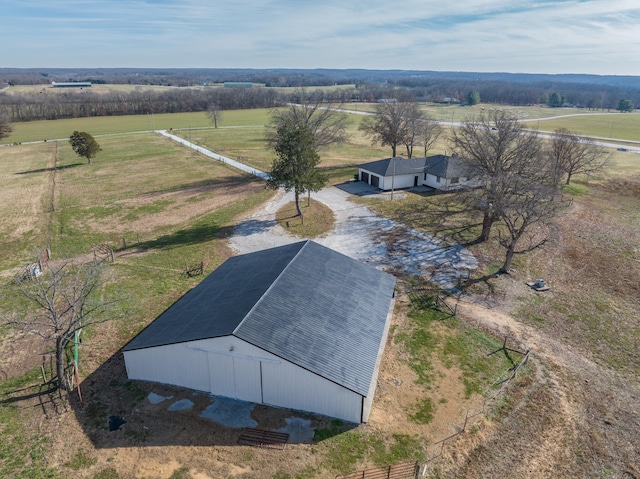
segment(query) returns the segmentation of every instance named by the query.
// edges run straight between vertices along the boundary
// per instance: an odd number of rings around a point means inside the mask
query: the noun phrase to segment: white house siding
[[[422,184],[422,173],[419,175],[415,174],[401,175],[397,175],[392,182],[392,177],[383,177],[380,183],[380,188],[386,191],[393,189],[398,189],[409,188],[414,187],[415,183],[415,177],[418,177],[418,185]]]
[[[223,337],[124,352],[128,378],[176,385],[217,395],[254,402],[295,409],[321,414],[360,424],[362,413],[362,396],[235,337]]]
[[[360,178],[363,178],[362,172],[368,173],[368,176],[363,177],[368,179],[367,183],[372,185],[371,177],[379,177],[379,182],[378,187],[386,191],[394,189],[412,188],[415,184],[415,177],[418,177],[418,185],[422,185],[422,179],[423,173],[417,174],[397,175],[393,181],[391,176],[384,177],[371,173],[361,169],[360,172]]]
[[[460,177],[457,183],[452,183],[450,178],[440,177],[440,181],[438,183],[438,177],[431,174],[427,174],[427,178],[422,182],[427,186],[444,191],[459,189],[465,187],[474,187],[481,186],[482,183],[479,181],[474,181],[464,177]]]

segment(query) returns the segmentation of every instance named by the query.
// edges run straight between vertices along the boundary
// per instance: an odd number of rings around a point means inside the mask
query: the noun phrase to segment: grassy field
[[[47,139],[66,139],[75,131],[86,131],[97,136],[149,131],[156,129],[164,130],[168,129],[211,128],[211,123],[203,112],[197,113],[187,113],[121,116],[115,117],[97,117],[55,120],[44,120],[40,121],[16,123],[12,134],[2,141],[7,144],[40,141]],[[236,127],[257,126],[263,126],[268,123],[268,109],[253,109],[250,110],[225,111],[222,126]]]
[[[184,265],[205,262],[208,273],[230,255],[225,239],[239,215],[258,207],[273,194],[260,181],[203,157],[139,127],[144,117],[61,120],[60,132],[99,124],[110,136],[98,137],[103,150],[91,166],[74,156],[67,141],[0,147],[0,268],[5,282],[44,245],[51,244],[54,256],[91,254],[93,246],[101,242],[113,248],[117,259],[110,267],[114,280],[110,287],[125,299],[126,318],[91,331],[82,349],[81,376],[86,378],[113,361],[116,350],[201,279],[184,277]],[[510,443],[489,438],[491,458],[480,447],[471,454],[447,456],[453,464],[478,456],[477,463],[464,463],[458,477],[491,477],[477,465],[497,466],[513,450],[525,457],[538,449],[521,444],[525,436],[542,449],[547,440],[561,445],[573,459],[557,462],[587,478],[593,470],[619,470],[613,458],[634,465],[627,443],[639,438],[616,400],[635,408],[632,390],[610,388],[636,377],[640,362],[631,352],[640,339],[637,322],[640,230],[640,166],[634,153],[615,152],[618,163],[612,172],[573,188],[574,208],[561,221],[551,244],[536,253],[516,258],[514,275],[478,284],[470,293],[493,302],[502,295],[509,300],[492,311],[505,310],[530,329],[539,349],[549,341],[560,341],[554,348],[570,347],[571,361],[566,373],[549,358],[552,367],[544,373],[562,385],[561,393],[545,387],[526,389],[505,402],[520,400],[527,407],[503,407],[509,430],[500,430],[500,421],[481,423],[460,451],[467,450],[496,428]],[[172,456],[166,477],[206,470],[228,475],[232,469],[241,477],[319,478],[404,459],[424,458],[433,443],[451,433],[451,424],[463,424],[465,408],[477,407],[483,391],[511,364],[504,355],[489,356],[502,342],[454,318],[447,318],[415,298],[400,297],[376,401],[380,415],[369,428],[350,430],[338,422],[325,424],[315,444],[289,447],[280,455],[230,446],[182,446],[142,447],[166,430],[168,435],[180,434],[185,426],[202,427],[198,422],[136,422],[145,392],[118,375],[85,391],[92,406],[77,417],[82,421],[103,425],[111,400],[132,418],[130,435],[116,438],[98,430],[96,436],[108,438],[108,446],[96,448],[83,425],[74,421],[42,421],[38,402],[0,404],[0,427],[4,435],[0,451],[0,472],[7,477],[132,477],[142,464],[157,464]],[[266,109],[224,113],[223,128],[212,129],[203,114],[198,128],[195,114],[166,117],[166,125],[187,124],[182,136],[260,168],[269,166],[271,154],[265,141]],[[320,153],[334,182],[350,178],[359,162],[389,155],[374,146],[356,130],[361,117],[353,117],[350,142]],[[367,200],[367,204],[385,215],[422,231],[439,234],[430,222],[432,208],[439,208],[438,198],[407,193],[401,201]],[[1,343],[0,370],[4,375],[0,390],[3,395],[38,384],[40,354],[18,356],[7,340]],[[473,249],[481,264],[480,273],[491,274],[502,252],[495,241]],[[576,436],[554,434],[569,415],[557,398],[567,396],[569,405],[582,404],[588,412],[574,411]],[[533,295],[523,282],[544,276],[554,289],[548,296]],[[8,296],[1,296],[0,307],[9,312],[16,304]],[[396,382],[411,382],[411,395],[402,396]],[[605,422],[591,423],[593,411],[603,415],[613,406]],[[23,351],[41,351],[42,343],[21,343]],[[25,135],[37,135],[45,122],[38,122]],[[583,366],[583,357],[598,368],[596,374]],[[142,133],[116,134],[127,126]],[[214,447],[216,460],[205,459]],[[511,431],[523,431],[523,436],[514,437]],[[257,468],[247,473],[248,463]]]
[[[116,261],[110,267],[110,292],[125,298],[121,306],[126,318],[87,331],[81,352],[80,376],[92,377],[122,345],[202,278],[187,278],[183,273],[185,263],[192,265],[204,262],[207,273],[231,255],[225,239],[239,214],[257,207],[273,194],[260,181],[194,153],[152,132],[99,137],[103,150],[90,166],[75,156],[66,141],[0,147],[0,180],[4,197],[0,204],[1,269],[5,281],[47,244],[55,257],[86,255],[90,260],[94,246],[103,243],[114,250]],[[410,348],[407,369],[417,359],[450,368],[450,373],[419,384],[421,395],[435,394],[430,402],[414,401],[408,411],[399,410],[403,423],[419,432],[348,431],[338,424],[327,425],[326,437],[315,445],[287,448],[291,451],[259,477],[277,477],[272,474],[320,478],[363,465],[381,465],[392,461],[424,457],[430,428],[438,427],[446,409],[446,394],[438,386],[446,378],[462,392],[466,387],[457,374],[463,368],[465,380],[488,386],[496,374],[507,366],[505,359],[496,356],[490,372],[469,358],[473,356],[450,341],[454,336],[469,334],[460,323],[436,324],[423,318],[396,328],[398,348]],[[105,449],[95,449],[82,428],[70,420],[62,427],[49,427],[49,422],[36,434],[35,424],[41,417],[38,409],[24,409],[12,403],[0,405],[0,422],[5,438],[0,451],[0,470],[5,477],[62,477],[73,471],[74,477],[127,477],[136,463],[126,466]],[[38,382],[40,355],[15,356],[3,353],[0,370],[11,379],[2,382],[1,393],[4,398],[18,390],[25,391]],[[202,129],[231,152],[247,150],[253,142],[265,149],[263,132],[257,128],[253,139],[236,133],[253,128]],[[100,395],[119,391],[120,376],[94,394],[85,389],[85,399],[92,402],[89,423],[101,423],[111,399]],[[125,389],[118,393],[124,408],[133,413],[141,391]],[[246,452],[233,447],[220,449],[230,464],[244,464]],[[143,431],[132,430],[123,444],[136,445],[146,437]],[[9,293],[0,297],[0,307],[7,312],[18,305]],[[336,148],[334,166],[352,167],[354,159],[348,162]],[[478,402],[478,389],[471,389],[461,401]],[[473,354],[483,358],[494,344],[487,338],[486,349],[474,349]],[[421,340],[441,336],[439,350]],[[311,458],[306,466],[297,465],[296,454]],[[193,459],[183,458],[185,463],[174,470],[190,469]],[[408,332],[417,334],[417,340],[407,343]],[[1,348],[12,348],[11,343],[3,340]],[[139,460],[157,461],[151,456]],[[31,343],[21,343],[29,351]],[[67,447],[71,440],[77,447]],[[350,443],[355,449],[344,449]]]

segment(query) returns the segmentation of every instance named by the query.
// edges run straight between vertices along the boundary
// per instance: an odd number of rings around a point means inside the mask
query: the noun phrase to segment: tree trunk
[[[395,158],[396,156],[396,150],[397,146],[394,142],[391,146],[392,148],[392,157]]]
[[[572,175],[570,171],[567,175],[566,184],[567,185],[571,184],[570,183],[571,177]]]
[[[303,224],[304,222],[303,213],[302,213],[299,202],[299,198],[300,194],[298,190],[296,189],[294,192],[295,202],[296,210],[302,221]]]
[[[493,223],[495,222],[495,218],[489,211],[485,211],[483,219],[482,230],[478,238],[473,243],[480,243],[485,242],[489,239]]]
[[[68,390],[69,386],[64,375],[65,365],[64,351],[66,343],[61,336],[56,339],[56,349],[55,353],[56,359],[56,372],[58,379],[58,389]]]
[[[509,274],[509,271],[511,268],[512,261],[515,253],[516,240],[512,239],[506,251],[505,260],[503,265],[499,271],[499,273],[504,274]]]

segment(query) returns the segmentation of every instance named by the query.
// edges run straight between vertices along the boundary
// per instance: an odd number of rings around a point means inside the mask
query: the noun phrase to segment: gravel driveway
[[[446,289],[454,289],[457,277],[477,268],[478,264],[474,256],[467,250],[458,245],[449,245],[428,235],[412,230],[401,224],[378,216],[365,206],[352,202],[348,193],[332,185],[313,195],[314,199],[323,203],[333,210],[336,220],[336,227],[324,236],[313,240],[345,255],[371,265],[383,271],[416,275],[426,275]],[[302,239],[291,235],[275,221],[275,213],[287,203],[293,201],[293,193],[280,192],[255,213],[238,224],[230,241],[230,247],[239,255],[296,242]]]

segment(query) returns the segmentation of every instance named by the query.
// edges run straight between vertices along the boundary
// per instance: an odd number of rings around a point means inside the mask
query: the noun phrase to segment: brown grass
[[[335,224],[335,218],[331,209],[326,206],[322,203],[311,198],[310,203],[307,203],[307,198],[300,198],[300,207],[303,215],[302,219],[298,214],[294,202],[286,203],[276,214],[276,221],[291,234],[303,238],[315,238],[327,233],[332,230]]]

